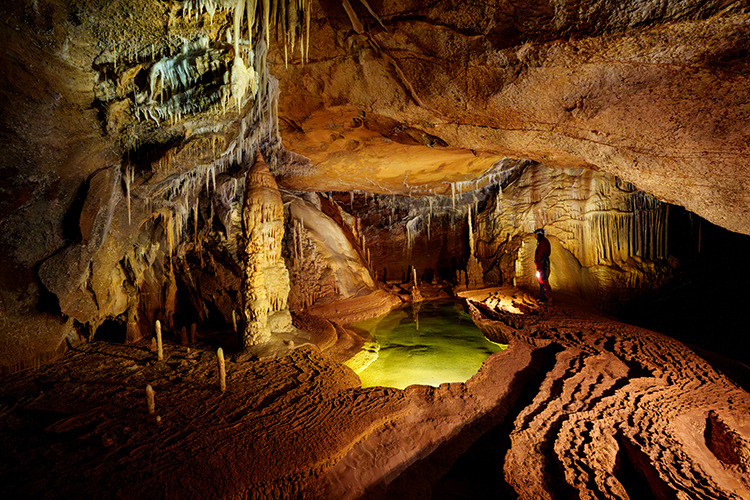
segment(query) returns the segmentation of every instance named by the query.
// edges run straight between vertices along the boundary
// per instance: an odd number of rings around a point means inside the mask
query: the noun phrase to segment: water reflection
[[[471,320],[462,303],[452,301],[424,302],[395,310],[385,316],[357,323],[351,326],[368,332],[374,339],[359,354],[346,363],[359,374],[363,387],[382,386],[401,388],[414,384],[420,384],[436,386],[446,382],[464,382],[476,373],[488,356],[507,347],[488,341]]]

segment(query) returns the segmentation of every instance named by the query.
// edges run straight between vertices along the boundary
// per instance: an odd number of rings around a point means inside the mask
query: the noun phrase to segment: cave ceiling
[[[750,94],[747,43],[750,38],[747,2],[644,2],[613,5],[598,1],[544,2],[369,2],[377,18],[358,2],[352,2],[350,14],[337,2],[323,2],[313,13],[309,58],[305,64],[277,48],[269,57],[272,72],[281,82],[279,113],[285,146],[311,160],[312,166],[301,176],[284,180],[282,184],[300,189],[307,182],[321,190],[358,190],[401,193],[448,192],[447,183],[474,178],[500,157],[528,158],[552,167],[585,167],[603,170],[626,180],[668,202],[679,204],[730,230],[750,233],[750,171],[747,166],[750,143]]]
[[[556,2],[418,2],[322,0],[304,3],[299,15],[309,16],[309,34],[299,29],[297,45],[280,43],[279,27],[271,37],[267,63],[271,76],[279,80],[278,117],[283,147],[296,154],[295,168],[277,170],[282,188],[317,191],[360,191],[408,194],[449,194],[451,183],[475,179],[503,158],[527,158],[552,167],[600,169],[625,180],[667,202],[678,204],[729,230],[750,234],[750,168],[750,100],[748,44],[750,37],[749,1],[653,1],[616,4],[595,0]],[[7,106],[4,140],[9,173],[19,172],[18,164],[31,163],[64,179],[88,174],[152,142],[170,162],[158,174],[165,178],[238,146],[234,141],[245,123],[221,90],[235,84],[216,76],[230,73],[234,2],[219,0],[121,2],[51,1],[6,6],[4,74],[12,75],[3,92],[6,103],[26,101],[27,106]],[[197,47],[187,87],[180,96],[167,93],[164,79],[155,91],[183,102],[173,114],[173,102],[143,105],[155,96],[154,83],[144,80],[155,59],[172,57],[176,67],[190,43]]]

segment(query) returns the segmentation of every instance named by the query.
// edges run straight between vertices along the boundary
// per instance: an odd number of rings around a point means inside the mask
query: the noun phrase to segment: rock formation
[[[291,272],[294,278],[290,300],[294,303],[294,309],[299,311],[318,302],[329,302],[372,292],[376,286],[360,253],[356,248],[355,235],[349,231],[344,224],[340,225],[312,203],[297,197],[289,197],[287,205],[293,233],[290,244]],[[313,198],[319,206],[322,201],[313,194]]]
[[[316,168],[309,175],[322,190],[364,189],[382,193],[436,190],[449,195],[445,181],[477,176],[502,157],[531,159],[556,168],[596,168],[615,175],[662,200],[678,204],[729,230],[750,234],[747,160],[749,131],[746,41],[749,37],[747,0],[688,3],[677,1],[630,2],[619,10],[600,0],[472,4],[456,1],[434,3],[385,1],[375,8],[376,18],[364,8],[354,7],[364,29],[358,30],[337,2],[323,0],[311,26],[310,64],[284,66],[277,52],[269,60],[283,87],[279,110],[287,125],[284,132],[288,147],[310,158]]]
[[[412,287],[410,291],[410,297],[413,308],[415,318],[418,318],[418,304],[422,302],[424,299],[418,287],[416,268],[412,268],[413,282]],[[418,326],[418,319],[414,319],[417,323]]]
[[[680,307],[684,323],[697,322],[702,342],[742,361],[748,291],[740,262],[750,251],[750,62],[750,3],[746,0],[684,0],[519,2],[294,0],[38,0],[0,4],[0,171],[0,373],[0,442],[7,460],[0,464],[0,480],[11,496],[175,496],[264,497],[429,496],[433,491],[466,492],[466,484],[525,497],[748,497],[748,394],[712,366],[716,365],[741,382],[745,368],[705,352],[706,361],[673,339],[562,305],[539,312],[516,289],[483,308],[488,335],[501,333],[511,349],[490,358],[472,381],[433,388],[361,389],[353,373],[339,364],[366,343],[347,323],[389,310],[409,295],[408,281],[421,279],[423,299],[484,284],[532,285],[532,229],[545,227],[552,245],[552,287],[611,311],[643,292],[697,296],[700,307]],[[225,392],[219,397],[214,349],[230,352],[260,344],[282,346],[285,358],[247,361],[228,355]],[[159,421],[132,412],[147,385],[159,394]],[[163,325],[163,360],[148,347],[156,323]],[[241,346],[232,329],[240,307]],[[514,301],[515,314],[490,306]],[[724,328],[721,317],[730,315],[740,327]]]
[[[353,372],[311,346],[295,349],[289,356],[270,362],[237,363],[227,359],[227,390],[221,394],[215,353],[211,350],[193,352],[173,343],[165,344],[165,363],[153,363],[154,354],[141,347],[95,342],[28,376],[8,378],[0,390],[0,402],[8,406],[0,430],[4,452],[15,460],[0,463],[0,476],[9,495],[97,496],[104,487],[125,497],[145,495],[180,498],[211,490],[225,497],[416,498],[438,493],[486,497],[504,495],[526,498],[612,497],[619,498],[744,498],[750,493],[746,458],[750,449],[750,396],[681,343],[646,330],[619,323],[589,312],[572,302],[541,311],[529,307],[531,300],[508,288],[504,292],[522,314],[488,310],[482,326],[495,325],[509,348],[490,357],[470,381],[433,387],[411,386],[406,389],[362,388]],[[161,423],[156,425],[141,401],[147,382],[158,392]],[[334,345],[337,329],[329,323]],[[198,462],[203,473],[194,473]]]
[[[603,306],[610,305],[640,291],[656,288],[669,279],[672,269],[669,264],[668,231],[670,216],[669,207],[631,185],[604,173],[573,169],[561,170],[532,164],[520,168],[511,166],[513,181],[499,188],[485,210],[480,215],[478,224],[479,242],[477,255],[501,276],[504,283],[536,287],[533,264],[535,241],[532,233],[537,228],[544,227],[552,245],[552,273],[550,279],[553,289],[585,296]]]
[[[475,247],[474,232],[472,222],[471,209],[469,209],[468,216],[468,220],[469,258],[466,267],[466,276],[468,289],[476,289],[481,288],[484,284],[484,273],[482,267],[475,254]]]
[[[272,315],[287,316],[286,326],[291,325],[287,303],[289,292],[289,274],[281,255],[284,236],[284,209],[280,193],[266,163],[258,151],[253,165],[248,172],[242,210],[243,234],[245,245],[243,254],[244,264],[242,287],[243,308],[242,345],[248,347],[270,340],[271,330],[269,320]]]
[[[342,211],[351,211],[372,249],[372,266],[391,280],[409,281],[405,270],[410,264],[423,276],[436,276],[474,290],[485,284],[514,284],[536,288],[533,260],[535,246],[533,230],[545,226],[553,246],[552,284],[554,289],[585,296],[604,308],[613,307],[624,299],[662,286],[672,278],[679,261],[675,256],[697,243],[698,235],[693,231],[670,230],[670,224],[679,229],[687,218],[684,213],[615,177],[586,169],[556,169],[527,161],[499,161],[485,174],[473,180],[454,184],[451,196],[435,195],[415,197],[395,195],[340,194],[334,197]],[[476,231],[473,221],[469,214],[476,214]],[[465,271],[463,279],[457,271]]]
[[[11,335],[5,339],[3,367],[26,366],[56,355],[69,339],[91,338],[106,321],[121,323],[131,339],[146,334],[156,318],[180,322],[181,284],[197,282],[194,265],[182,258],[193,250],[197,261],[227,269],[236,251],[237,205],[242,191],[242,159],[260,145],[286,188],[310,191],[358,191],[362,193],[450,196],[503,160],[526,158],[550,167],[603,170],[660,199],[680,204],[728,229],[747,233],[746,149],[747,123],[746,1],[710,2],[694,6],[670,0],[657,10],[648,3],[615,11],[599,0],[559,2],[552,6],[466,5],[460,2],[420,5],[346,3],[323,0],[295,4],[189,0],[180,2],[118,0],[106,4],[53,1],[3,5],[3,128],[2,138],[7,167],[0,244],[9,251],[1,286],[6,331],[38,331],[31,343]],[[207,318],[215,306],[226,319],[231,293],[222,292],[202,305],[194,293],[191,321]],[[438,249],[446,277],[469,257],[463,246],[447,242]],[[425,216],[405,227],[405,244],[419,231],[448,230]],[[365,254],[363,260],[399,279],[414,262],[399,266]],[[499,268],[489,268],[480,247],[478,259],[489,273],[500,274]],[[284,147],[278,134],[279,109]]]

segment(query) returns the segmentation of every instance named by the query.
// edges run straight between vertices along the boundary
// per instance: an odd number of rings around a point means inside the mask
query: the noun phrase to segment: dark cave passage
[[[660,289],[634,297],[623,306],[618,316],[622,321],[651,329],[707,351],[750,365],[750,325],[742,311],[746,310],[750,301],[750,275],[743,270],[744,256],[750,255],[750,236],[733,233],[677,208],[670,220],[670,252],[677,260],[678,266],[674,277]]]

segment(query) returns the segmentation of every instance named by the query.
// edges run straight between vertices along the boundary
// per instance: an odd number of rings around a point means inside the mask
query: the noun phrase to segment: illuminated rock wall
[[[259,145],[276,157],[280,148],[277,121],[278,82],[270,75],[266,62],[269,24],[284,23],[284,36],[276,38],[284,45],[293,32],[298,40],[306,19],[287,20],[269,13],[270,5],[221,0],[167,3],[157,0],[119,0],[111,2],[52,2],[2,4],[2,17],[13,20],[0,27],[6,46],[3,56],[3,103],[26,102],[30,105],[2,107],[3,131],[4,157],[14,170],[3,177],[7,203],[1,209],[0,246],[10,249],[0,273],[0,325],[3,331],[0,367],[10,371],[38,363],[64,350],[66,343],[94,337],[104,323],[121,325],[122,341],[152,335],[155,318],[162,320],[167,338],[177,329],[210,319],[223,328],[238,306],[237,231],[233,207],[241,197],[246,166]],[[32,324],[34,341],[16,334]]]
[[[346,298],[375,290],[375,285],[364,258],[360,254],[363,250],[354,246],[341,226],[312,203],[296,197],[290,197],[287,204],[292,230],[287,242],[289,253],[289,266],[292,277],[292,289],[290,295],[290,307],[294,310],[299,310],[319,302],[328,302],[338,298]],[[313,193],[312,197],[320,206],[320,199]]]
[[[663,282],[669,276],[667,234],[668,206],[607,174],[587,169],[557,169],[534,164],[526,167],[515,180],[499,191],[479,217],[477,254],[491,274],[505,283],[536,287],[534,259],[536,241],[533,230],[544,227],[552,246],[550,282],[554,290],[560,290],[588,297],[605,306],[640,289],[654,287]]]

